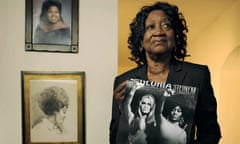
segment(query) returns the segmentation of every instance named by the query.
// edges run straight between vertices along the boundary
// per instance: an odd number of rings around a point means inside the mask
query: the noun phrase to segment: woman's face
[[[60,14],[59,9],[55,6],[50,6],[47,12],[47,18],[49,22],[54,23],[58,22],[60,19]]]
[[[180,106],[178,106],[174,107],[171,111],[171,117],[170,117],[172,121],[179,121],[182,116],[182,110]]]
[[[62,108],[58,111],[60,112],[56,112],[55,115],[57,125],[61,125],[64,121],[66,116],[67,108],[66,106]]]
[[[175,34],[170,21],[169,20],[167,15],[161,10],[155,10],[151,12],[150,12],[145,22],[145,32],[143,38],[143,46],[146,52],[147,57],[149,53],[150,54],[155,54],[153,55],[159,54],[163,54],[167,53],[171,54],[171,52],[175,44]]]
[[[142,113],[144,114],[148,114],[151,110],[152,104],[153,106],[151,99],[148,97],[142,97],[142,98],[140,102],[140,108]]]

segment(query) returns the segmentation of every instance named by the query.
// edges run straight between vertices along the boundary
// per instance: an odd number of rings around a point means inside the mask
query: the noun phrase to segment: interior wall
[[[109,123],[110,123],[112,98],[112,87],[114,78],[117,72],[117,0],[79,0],[79,53],[75,54],[52,53],[36,52],[25,52],[25,1],[17,1],[1,0],[0,3],[1,6],[0,11],[1,23],[0,32],[0,72],[0,113],[1,117],[0,122],[0,143],[13,144],[22,144],[22,127],[21,78],[20,71],[25,70],[34,71],[38,70],[43,71],[86,71],[85,101],[86,113],[86,144],[104,144],[108,143]]]
[[[236,18],[239,11],[240,5],[240,1],[237,1],[233,4],[229,5],[228,9],[225,9],[215,20],[210,22],[208,26],[204,28],[200,34],[191,41],[189,45],[190,49],[190,53],[192,56],[188,61],[193,61],[199,63],[208,65],[211,71],[212,82],[217,100],[218,104],[218,116],[223,136],[221,140],[221,144],[240,143],[239,136],[240,138],[239,129],[240,129],[239,124],[240,116],[235,114],[240,113],[240,107],[238,103],[240,100],[239,95],[236,91],[240,89],[238,82],[240,69],[239,68],[239,56],[239,50],[235,50],[239,47],[240,32],[239,28],[240,20]]]
[[[239,124],[240,117],[238,114],[240,111],[238,91],[240,89],[239,80],[239,62],[240,28],[239,30],[240,21],[237,16],[240,8],[240,0],[220,1],[216,0],[212,1],[193,1],[189,0],[185,1],[168,0],[168,2],[178,5],[180,10],[184,15],[187,21],[190,30],[188,36],[188,51],[191,56],[185,60],[201,64],[208,65],[211,72],[211,79],[218,105],[218,116],[223,136],[220,143],[223,144],[229,144],[240,143]],[[134,1],[122,0],[118,2],[119,10],[118,17],[119,21],[118,34],[118,74],[125,72],[136,65],[127,59],[130,55],[127,46],[127,39],[129,32],[129,25],[138,10],[144,5],[155,2],[157,0],[146,0]],[[210,16],[215,16],[211,20]]]

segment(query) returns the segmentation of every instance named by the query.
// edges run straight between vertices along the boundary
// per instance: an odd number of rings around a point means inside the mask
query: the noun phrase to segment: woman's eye
[[[172,27],[170,23],[162,23],[161,25],[162,29],[167,30],[173,29],[172,28]]]
[[[154,25],[150,25],[146,27],[146,30],[150,30],[154,29]]]

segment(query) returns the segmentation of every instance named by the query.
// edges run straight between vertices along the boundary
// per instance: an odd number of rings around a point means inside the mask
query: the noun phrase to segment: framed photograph
[[[84,106],[85,82],[85,72],[53,72],[43,71],[45,72],[37,71],[21,71],[22,89],[22,100],[23,128],[23,144],[52,144],[50,143],[59,144],[85,144],[85,110]]]
[[[78,53],[78,42],[79,22],[78,18],[79,10],[79,0],[26,0],[26,17],[25,22],[26,20],[25,27],[25,51],[32,51],[53,52],[74,53]]]

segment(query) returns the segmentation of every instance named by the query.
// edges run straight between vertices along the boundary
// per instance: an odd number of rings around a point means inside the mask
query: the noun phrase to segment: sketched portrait
[[[30,80],[30,115],[31,123],[30,121],[31,127],[31,142],[62,142],[72,140],[77,140],[77,130],[75,126],[77,125],[77,107],[76,103],[77,99],[77,86],[75,81],[69,80]]]

